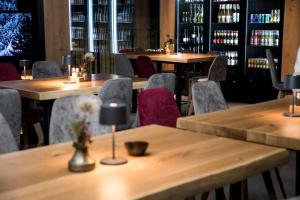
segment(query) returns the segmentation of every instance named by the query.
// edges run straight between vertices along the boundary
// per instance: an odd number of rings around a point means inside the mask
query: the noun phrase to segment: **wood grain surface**
[[[290,96],[283,99],[270,101],[223,111],[188,117],[179,118],[177,122],[177,127],[180,128],[209,134],[227,137],[270,145],[275,146],[282,147],[294,150],[300,150],[300,118],[298,117],[292,118],[283,116],[283,113],[288,111],[291,100]]]
[[[127,56],[130,59],[137,59],[138,56],[144,55],[149,56],[152,60],[153,61],[157,62],[174,63],[192,63],[209,61],[213,61],[216,56],[216,55],[207,54],[203,54],[185,53],[170,54],[166,54],[140,53],[128,53]]]
[[[180,199],[185,197],[241,180],[284,163],[288,162],[288,154],[287,150],[262,145],[186,131],[178,129],[153,125],[124,131],[116,134],[116,155],[128,158],[128,163],[120,166],[107,166],[98,164],[100,159],[111,155],[111,135],[100,136],[93,138],[93,142],[89,148],[90,155],[97,161],[95,170],[85,173],[70,173],[67,169],[67,163],[74,151],[71,142],[23,151],[7,154],[0,156],[0,199],[54,199],[58,200],[75,199],[87,199],[91,200],[110,199]],[[128,156],[124,145],[124,141],[136,141],[142,140],[150,143],[146,156],[138,157]]]
[[[100,90],[101,86],[104,84],[105,80],[89,81],[85,82],[81,82],[74,84],[65,84],[66,78],[57,78],[55,79],[50,79],[28,80],[6,81],[0,82],[0,88],[13,89],[18,90],[21,96],[25,98],[33,99],[38,100],[46,100],[55,99],[67,96],[85,94],[97,94]],[[147,79],[141,78],[133,78],[133,89],[143,89],[147,82]]]

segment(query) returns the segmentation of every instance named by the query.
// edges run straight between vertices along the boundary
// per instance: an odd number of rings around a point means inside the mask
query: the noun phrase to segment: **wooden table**
[[[181,108],[181,85],[182,67],[186,64],[192,63],[207,62],[211,62],[215,59],[216,55],[210,54],[201,54],[187,53],[167,54],[156,54],[150,53],[152,54],[142,53],[128,53],[126,54],[129,59],[135,60],[140,56],[145,55],[151,58],[151,60],[157,63],[158,65],[158,72],[162,71],[161,70],[161,63],[166,63],[175,64],[176,80],[176,101],[179,108]]]
[[[89,81],[72,84],[67,84],[63,82],[67,80],[66,78],[56,78],[54,79],[44,79],[26,80],[6,81],[0,82],[0,88],[15,89],[19,91],[21,97],[42,101],[47,100],[51,100],[59,98],[73,95],[86,94],[98,94],[102,85],[104,84],[105,80]],[[147,82],[147,79],[141,78],[133,78],[133,89],[140,89],[144,88]]]
[[[288,162],[288,152],[283,149],[202,134],[197,134],[193,132],[153,125],[119,132],[116,138],[116,155],[128,158],[128,164],[117,166],[107,166],[98,164],[101,158],[111,155],[111,135],[99,136],[94,138],[89,150],[90,154],[97,162],[95,170],[85,173],[70,173],[67,169],[67,163],[74,151],[70,142],[8,154],[0,156],[0,199],[36,199],[54,199],[58,200],[75,199],[167,199],[179,199],[218,187],[239,181],[256,174]],[[123,143],[127,141],[134,141],[143,140],[149,142],[148,155],[141,157],[134,157],[128,156]]]
[[[67,84],[63,82],[67,80],[67,78],[52,78],[50,79],[42,79],[26,80],[6,81],[0,82],[0,88],[13,89],[18,90],[21,96],[21,97],[40,101],[43,107],[44,119],[44,134],[45,144],[48,144],[49,134],[49,122],[50,122],[52,106],[55,99],[68,96],[86,94],[97,94],[106,80],[89,81],[85,82],[81,82],[73,84]],[[147,79],[141,78],[133,78],[133,89],[140,89],[144,88],[147,82]]]
[[[283,116],[282,112],[287,112],[291,101],[290,97],[287,98],[246,106],[218,112],[188,117],[179,118],[177,122],[177,127],[180,128],[199,132],[209,134],[238,139],[274,146],[286,148],[296,151],[296,194],[300,196],[300,118],[292,118]]]

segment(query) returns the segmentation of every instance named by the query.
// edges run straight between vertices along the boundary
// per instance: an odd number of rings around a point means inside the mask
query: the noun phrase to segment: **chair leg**
[[[274,187],[272,181],[270,171],[265,171],[267,172],[263,172],[262,174],[264,181],[266,187],[268,191],[269,197],[270,200],[275,200],[277,199]]]
[[[201,199],[202,200],[207,200],[209,196],[209,192],[204,192],[203,194],[202,192]]]
[[[247,180],[243,180],[243,181],[235,183],[230,185],[230,190],[229,199],[232,200],[239,199],[243,200],[247,200],[248,198],[248,187]]]
[[[279,90],[278,94],[277,99],[280,99],[285,97],[285,93]]]
[[[218,200],[226,200],[226,196],[224,192],[223,188],[217,188],[216,190],[215,188],[216,198]]]
[[[192,115],[192,114],[194,110],[193,102],[191,101],[188,108],[188,115],[187,113],[188,116]]]
[[[286,199],[287,197],[284,187],[280,174],[278,169],[277,166],[275,169],[275,173],[280,187],[282,194],[283,198]]]
[[[36,134],[38,138],[37,146],[42,146],[44,143],[44,137],[42,128],[40,123],[38,122],[36,123],[34,123],[33,126],[35,130]]]
[[[28,145],[28,131],[27,124],[26,123],[22,123],[22,131],[21,129],[22,133],[22,136],[24,145],[24,149],[27,149]]]

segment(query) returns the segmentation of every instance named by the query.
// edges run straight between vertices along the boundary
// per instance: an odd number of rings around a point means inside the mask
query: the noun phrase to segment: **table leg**
[[[132,104],[131,111],[132,113],[136,113],[137,111],[137,100],[138,90],[133,90],[132,97]]]
[[[43,100],[45,101],[41,101],[41,104],[43,108],[43,121],[44,127],[43,125],[44,139],[44,144],[47,145],[49,144],[49,131],[50,123],[52,108],[54,100]]]
[[[162,63],[160,62],[156,62],[157,69],[157,73],[161,73],[162,71]]]
[[[296,151],[296,196],[299,196],[300,194],[300,151]]]
[[[179,109],[181,112],[181,68],[182,68],[181,64],[177,64],[175,65],[176,77],[176,102]]]

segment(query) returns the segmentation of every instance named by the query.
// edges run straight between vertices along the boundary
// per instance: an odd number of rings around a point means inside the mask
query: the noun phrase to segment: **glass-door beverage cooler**
[[[209,11],[208,7],[209,3],[209,0],[177,0],[176,8],[177,10],[177,21],[176,25],[177,41],[177,52],[183,52],[202,53],[206,52],[208,48],[208,42],[204,39],[208,38],[208,33]]]
[[[117,53],[122,50],[132,48],[133,46],[134,12],[134,0],[69,0],[70,38],[70,49],[73,55],[75,54],[79,64],[82,56],[85,52],[93,52],[96,56],[95,66],[93,72],[101,72],[101,65],[111,65],[112,62],[109,56],[113,53]]]
[[[210,23],[210,42],[209,51],[218,51],[222,55],[227,56],[228,60],[228,73],[234,74],[243,72],[243,59],[244,51],[243,46],[244,22],[244,18],[243,11],[244,1],[234,0],[212,0],[210,10],[211,14]]]
[[[277,74],[280,75],[281,73],[281,64],[283,25],[284,1],[266,0],[248,0],[247,10],[248,8],[247,17],[247,29],[246,40],[245,73],[254,76],[260,76],[264,77],[269,75],[268,63],[265,53],[266,49],[270,49],[273,54],[276,66]]]

